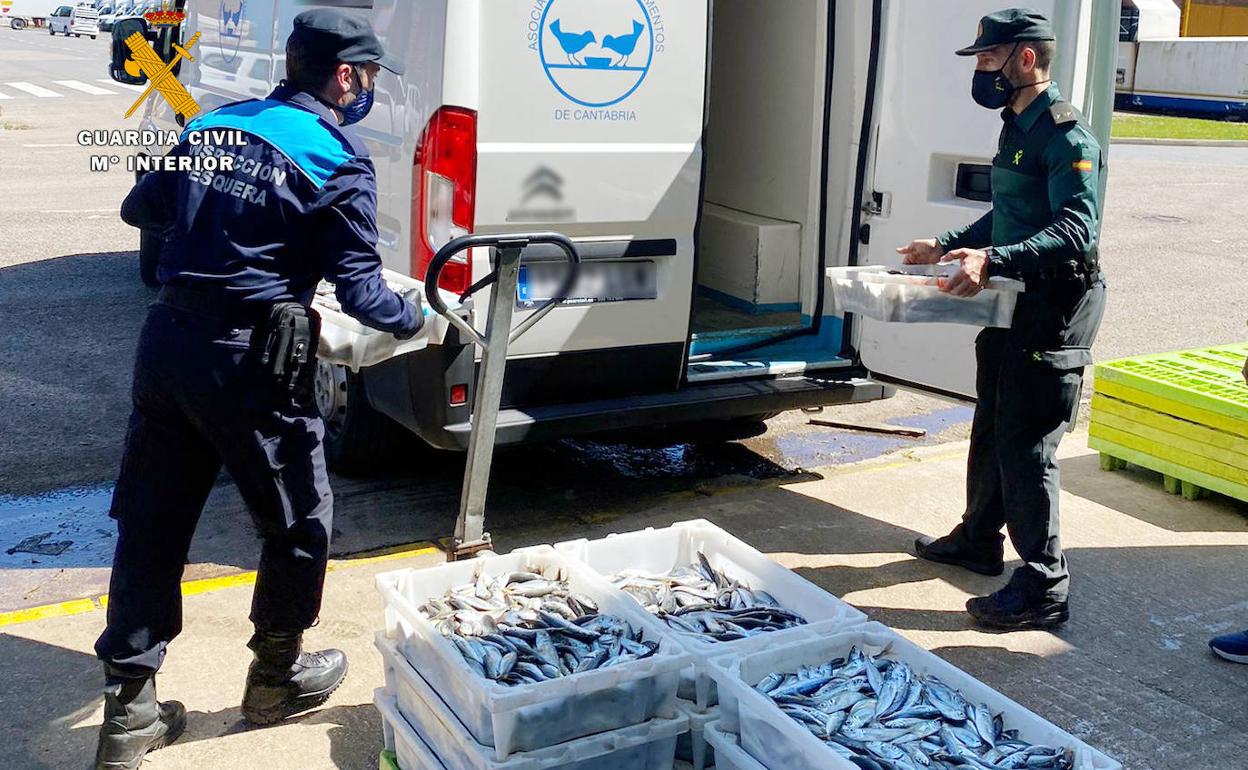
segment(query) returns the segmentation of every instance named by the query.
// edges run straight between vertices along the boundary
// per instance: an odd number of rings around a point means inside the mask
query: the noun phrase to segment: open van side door
[[[1001,7],[999,0],[969,0],[956,4],[956,9],[926,0],[885,0],[880,24],[881,54],[873,114],[874,132],[864,196],[864,243],[859,246],[858,265],[897,265],[902,261],[895,248],[973,221],[990,209],[990,170],[1002,123],[999,113],[976,106],[969,94],[975,59],[955,57],[954,50],[974,40],[978,18]],[[970,400],[975,396],[974,327],[953,325],[884,323],[855,316],[852,336],[862,364],[878,379],[899,385]],[[1055,22],[1059,51],[1053,74],[1063,95],[1085,113],[1106,148],[1117,41],[1117,5],[1086,0],[1040,0],[1031,4]]]

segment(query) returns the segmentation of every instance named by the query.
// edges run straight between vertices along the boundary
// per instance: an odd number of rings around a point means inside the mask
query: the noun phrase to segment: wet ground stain
[[[897,425],[928,430],[926,438],[918,439],[803,426],[744,441],[682,441],[667,445],[587,440],[565,440],[548,444],[500,449],[495,458],[488,507],[493,520],[521,526],[562,518],[616,517],[649,508],[666,495],[685,493],[712,494],[721,488],[788,480],[810,475],[806,469],[857,462],[907,448],[940,442],[941,434],[970,420],[972,409],[953,407],[891,420]],[[368,479],[334,479],[336,504],[334,553],[350,553],[417,538],[434,539],[451,531],[462,483],[463,455],[445,455]],[[116,524],[108,517],[112,484],[25,496],[0,496],[0,570],[109,566],[116,539]],[[230,563],[228,554],[217,551],[235,548],[233,535],[226,534],[219,545],[216,536],[246,528],[247,524],[229,522],[201,527],[199,557]],[[211,499],[209,505],[241,506],[225,479],[227,495]]]
[[[29,496],[0,496],[0,568],[59,567],[99,567],[111,564],[116,528],[108,513],[112,497],[112,485],[81,488],[73,488]]]
[[[936,411],[892,419],[890,423],[902,427],[926,429],[927,435],[920,439],[834,429],[800,432],[791,432],[776,439],[775,446],[787,465],[806,468],[852,463],[870,459],[903,449],[940,443],[942,433],[971,420],[974,411],[969,407],[955,406]]]

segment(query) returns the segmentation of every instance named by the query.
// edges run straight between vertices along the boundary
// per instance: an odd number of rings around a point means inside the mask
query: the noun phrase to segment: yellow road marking
[[[104,594],[96,597],[71,600],[19,610],[0,613],[0,628],[46,619],[71,616],[108,608],[108,595]],[[443,550],[433,545],[424,542],[413,545],[387,549],[374,555],[358,558],[348,558],[331,561],[326,572],[337,572],[359,567],[433,554]],[[181,587],[183,596],[188,597],[236,587],[254,585],[257,574],[255,570],[221,577],[184,581]]]
[[[0,627],[49,618],[59,617],[79,614],[95,610],[98,606],[94,599],[78,599],[59,603],[36,607],[0,614]]]

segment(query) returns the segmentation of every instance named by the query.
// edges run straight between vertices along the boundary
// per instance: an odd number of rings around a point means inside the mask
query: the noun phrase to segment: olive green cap
[[[976,39],[973,44],[957,51],[958,56],[968,56],[989,50],[999,45],[1029,41],[1055,40],[1056,38],[1051,22],[1040,12],[1030,8],[1013,8],[1000,11],[984,16],[980,22]]]

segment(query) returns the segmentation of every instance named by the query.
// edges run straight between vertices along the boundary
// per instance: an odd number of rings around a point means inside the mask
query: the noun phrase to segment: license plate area
[[[657,299],[657,268],[655,262],[647,260],[605,262],[585,262],[580,265],[576,280],[564,304],[575,305]],[[539,306],[557,294],[567,276],[568,264],[561,262],[541,262],[521,266],[517,294],[517,308],[527,309]]]

